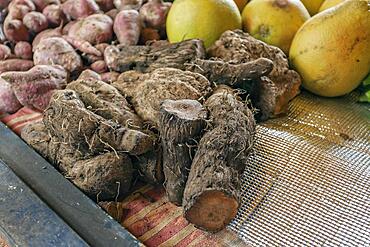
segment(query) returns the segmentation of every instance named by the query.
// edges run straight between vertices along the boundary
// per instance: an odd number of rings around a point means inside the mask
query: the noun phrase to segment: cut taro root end
[[[196,198],[194,204],[188,208],[185,212],[185,218],[190,222],[194,224],[197,228],[211,232],[217,232],[225,228],[226,225],[230,223],[232,219],[236,216],[238,209],[239,205],[236,199],[225,194],[224,192],[215,190],[212,190],[204,192]]]

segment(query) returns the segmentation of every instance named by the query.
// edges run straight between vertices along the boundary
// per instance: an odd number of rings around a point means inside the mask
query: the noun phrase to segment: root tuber
[[[198,228],[212,232],[216,232],[224,228],[235,216],[239,206],[241,182],[241,177],[247,163],[247,159],[253,146],[255,129],[255,121],[252,113],[237,97],[228,86],[220,86],[206,102],[204,105],[210,112],[210,121],[212,127],[202,138],[200,142],[192,164],[184,193],[183,203],[184,209],[184,214],[187,220],[192,223]]]
[[[48,21],[46,17],[41,13],[39,12],[34,11],[27,13],[23,18],[23,23],[29,31],[33,32],[34,33],[38,33],[48,28]]]
[[[13,113],[19,110],[22,106],[16,97],[12,89],[10,84],[1,78],[0,79],[0,112],[2,113],[6,112],[7,113]]]
[[[15,59],[10,59],[6,60],[0,61],[0,74],[4,72],[11,71],[26,71],[30,69],[34,66],[34,64],[31,60]]]
[[[113,28],[119,42],[123,45],[135,45],[139,42],[141,26],[139,13],[135,10],[123,10],[119,12],[115,18]]]
[[[53,4],[45,7],[42,11],[43,15],[46,17],[48,22],[50,26],[56,27],[67,22],[67,19],[65,15],[62,10],[61,5]]]
[[[171,100],[166,100],[161,104],[160,113],[160,119],[159,126],[163,152],[163,169],[165,177],[165,183],[166,193],[170,201],[179,206],[182,204],[183,195],[192,160],[192,155],[193,149],[190,147],[195,146],[197,140],[206,124],[207,112],[199,102],[194,100],[179,100],[175,101]]]
[[[14,52],[15,56],[21,59],[26,59],[24,60],[31,59],[32,59],[32,47],[30,43],[23,41],[21,41],[17,43],[14,48]]]

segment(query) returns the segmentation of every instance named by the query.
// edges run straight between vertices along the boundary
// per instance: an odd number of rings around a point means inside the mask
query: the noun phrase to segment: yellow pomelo
[[[319,10],[319,12],[321,12],[325,10],[333,7],[345,1],[346,0],[325,0],[323,4],[321,6]]]
[[[302,25],[306,21],[311,17],[302,3],[298,0],[252,0],[244,9],[242,15],[243,29],[254,37],[267,43],[278,47],[288,54],[290,46],[295,34]]]
[[[302,4],[303,3],[310,14],[312,16],[316,14],[319,10],[322,4],[325,0],[301,0]]]
[[[336,7],[318,14],[306,22],[297,33],[292,43],[289,56],[290,61],[292,65],[300,74],[303,80],[303,86],[310,91],[318,95],[331,97],[340,96],[348,93],[357,87],[369,72],[370,68],[370,14],[368,1],[346,1]]]
[[[239,9],[239,10],[241,13],[248,2],[248,0],[234,0],[234,1],[237,5]]]
[[[176,0],[173,4],[168,14],[166,25],[167,35],[170,42],[172,43],[195,38],[203,40],[206,47],[210,46],[220,37],[222,33],[228,30],[241,29],[241,18],[239,10],[237,6],[233,0]]]

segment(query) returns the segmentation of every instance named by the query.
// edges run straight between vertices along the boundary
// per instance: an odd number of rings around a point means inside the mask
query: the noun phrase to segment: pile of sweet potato
[[[54,66],[58,65],[64,68],[68,78],[75,79],[85,69],[90,69],[102,75],[102,79],[107,82],[111,82],[117,79],[118,73],[110,72],[104,60],[104,52],[106,47],[111,44],[135,45],[142,44],[152,40],[166,39],[165,28],[166,16],[171,4],[160,0],[11,0],[0,0],[0,74],[7,72],[28,71],[22,75],[22,81],[30,79],[37,82],[38,80],[35,70],[30,70],[35,66],[41,65]],[[11,79],[2,79],[0,86],[0,98],[2,102],[0,106],[0,112],[7,112],[12,113],[18,110],[22,105],[34,107],[36,106],[20,99],[16,96],[23,92],[12,92]],[[31,90],[28,94],[39,93],[30,97],[51,98],[47,96],[52,88],[43,90],[35,89],[28,85]],[[41,110],[45,110],[45,103],[35,107]],[[4,77],[9,78],[9,74]]]

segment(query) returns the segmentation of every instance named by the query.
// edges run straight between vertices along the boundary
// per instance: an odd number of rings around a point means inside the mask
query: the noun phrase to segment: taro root
[[[129,104],[116,88],[100,80],[90,78],[88,79],[79,79],[75,81],[68,84],[67,89],[71,89],[78,93],[79,97],[88,109],[96,114],[101,116],[107,119],[111,119],[123,126],[136,129],[140,129],[142,125],[142,120],[134,113]]]
[[[275,97],[276,102],[272,110],[274,116],[278,115],[286,111],[289,101],[299,94],[299,88],[301,83],[301,79],[298,73],[289,69],[288,61],[284,53],[279,48],[268,45],[239,30],[234,31],[226,31],[214,45],[208,49],[208,54],[213,57],[219,58],[227,62],[231,61],[234,63],[246,63],[261,58],[266,58],[271,60],[274,64],[272,72],[266,76],[274,83],[276,90],[276,95],[270,95],[270,97]],[[265,106],[255,105],[259,108],[261,108]],[[273,100],[266,100],[271,102]]]
[[[129,129],[116,123],[111,120],[107,120],[87,109],[74,90],[59,90],[54,93],[48,107],[44,112],[43,122],[52,135],[58,138],[61,142],[68,143],[73,146],[77,147],[85,152],[95,153],[107,150],[118,152],[122,151],[132,155],[140,155],[153,149],[154,141],[151,136],[140,131]]]
[[[197,151],[194,158],[185,188],[183,202],[185,218],[199,228],[205,230],[212,232],[216,232],[222,229],[235,217],[240,204],[241,178],[243,172],[247,164],[247,160],[253,146],[255,129],[255,121],[251,110],[242,102],[238,98],[228,86],[220,86],[204,104],[210,115],[210,122],[211,126],[209,130],[200,140]]]
[[[182,99],[203,100],[211,91],[210,82],[203,76],[199,74],[170,68],[155,69],[152,73],[143,74],[135,71],[129,71],[121,74],[117,81],[112,84],[115,87],[124,95],[128,97],[136,112],[144,121],[149,121],[158,127],[159,121],[159,112],[162,101],[168,99],[177,100]]]
[[[179,206],[182,204],[183,194],[188,175],[192,161],[192,147],[196,146],[197,141],[200,136],[203,129],[206,125],[207,112],[199,102],[194,100],[166,100],[161,104],[160,113],[160,122],[159,126],[163,152],[163,169],[165,177],[165,185],[166,191],[169,201]]]
[[[162,150],[161,146],[159,146],[154,149],[142,155],[133,157],[132,159],[133,161],[134,167],[138,170],[139,176],[142,180],[148,183],[156,185],[157,184],[162,184],[164,180],[163,168],[162,157]]]

